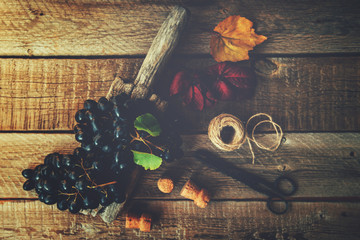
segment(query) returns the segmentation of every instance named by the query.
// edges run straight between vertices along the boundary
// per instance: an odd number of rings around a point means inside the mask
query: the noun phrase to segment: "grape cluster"
[[[40,201],[50,205],[57,203],[58,210],[64,210],[68,209],[72,213],[76,213],[83,209],[94,209],[100,205],[106,206],[114,202],[121,203],[125,201],[126,195],[125,191],[128,183],[129,175],[130,171],[123,171],[122,174],[111,169],[108,159],[104,159],[100,152],[87,152],[81,148],[76,148],[73,154],[64,155],[57,153],[53,153],[46,156],[43,164],[38,165],[33,169],[27,169],[23,170],[22,175],[28,180],[23,184],[23,189],[28,191],[34,189],[38,195]],[[134,164],[130,161],[132,153],[128,150],[126,159],[128,165],[125,169],[130,169]]]
[[[91,100],[86,100],[83,108],[76,113],[75,118],[78,124],[74,127],[75,139],[81,143],[81,147],[75,149],[73,154],[67,154],[53,153],[46,156],[43,164],[38,165],[33,169],[24,169],[22,175],[27,179],[23,185],[23,189],[28,191],[34,188],[40,200],[46,204],[57,204],[58,209],[63,210],[67,209],[72,213],[76,213],[83,209],[96,209],[99,205],[106,206],[114,202],[119,203],[124,202],[126,197],[126,187],[135,166],[132,150],[154,154],[169,162],[182,156],[181,145],[181,139],[177,131],[179,123],[178,118],[164,118],[167,114],[161,115],[150,102],[142,100],[132,100],[127,94],[121,94],[108,100],[104,96],[97,101]],[[151,113],[157,117],[162,129],[160,136],[152,137],[147,132],[135,130],[133,123],[136,117],[145,113]]]
[[[114,153],[114,167],[123,167],[117,161],[116,155],[122,154],[122,150],[128,148],[138,151],[151,153],[160,157],[165,161],[170,162],[182,156],[182,152],[180,146],[182,143],[181,138],[178,132],[179,119],[172,116],[168,113],[159,113],[151,102],[144,100],[133,100],[126,94],[121,94],[108,100],[103,96],[97,102],[93,100],[86,100],[84,103],[84,109],[79,110],[75,116],[75,120],[79,123],[74,127],[75,139],[80,142],[83,149],[87,151],[92,151],[93,149],[100,150],[105,154],[110,153]],[[146,131],[136,131],[133,126],[135,118],[145,113],[151,113],[159,120],[162,130],[161,135],[155,138],[150,136]]]

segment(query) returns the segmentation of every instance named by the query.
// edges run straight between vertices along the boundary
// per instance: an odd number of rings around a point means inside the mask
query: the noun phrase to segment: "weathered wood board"
[[[232,113],[245,121],[252,115],[258,112],[266,112],[273,116],[274,120],[282,126],[285,131],[360,131],[360,73],[357,67],[360,63],[360,57],[298,57],[296,58],[255,58],[254,62],[243,65],[250,65],[256,70],[258,83],[254,96],[248,100],[218,103],[214,108],[205,109],[201,112],[179,107],[184,113],[190,124],[190,128],[205,131],[211,119],[222,112]],[[143,58],[109,59],[10,59],[0,59],[0,130],[71,130],[75,124],[74,116],[77,110],[82,108],[83,101],[89,98],[97,99],[101,96],[105,96],[115,76],[118,75],[130,81],[134,79],[141,65]],[[175,73],[181,70],[188,69],[204,68],[215,63],[208,58],[176,58],[169,63],[162,76],[161,83],[157,89],[165,96],[169,85]]]
[[[228,16],[239,14],[253,21],[257,32],[270,38],[253,52],[258,53],[284,54],[305,53],[348,53],[360,51],[359,17],[360,5],[357,1],[339,1],[335,0],[307,1],[275,1],[270,3],[266,0],[255,0],[237,1],[219,0],[209,1],[171,0],[131,1],[127,0],[103,1],[82,0],[78,1],[47,1],[31,0],[24,2],[20,0],[12,1],[1,0],[0,5],[0,21],[2,26],[0,30],[0,56],[52,56],[129,55],[146,54],[153,38],[172,7],[177,4],[181,4],[188,8],[193,14],[189,29],[178,52],[190,54],[202,53],[209,54],[209,42],[212,30],[217,24]]]
[[[183,109],[186,118],[196,130],[206,130],[211,119],[222,113],[231,113],[245,122],[253,115],[259,112],[268,113],[286,131],[360,131],[360,72],[358,67],[360,58],[354,57],[311,57],[273,58],[254,58],[249,65],[255,70],[257,81],[254,96],[246,100],[241,101],[225,102],[218,103],[215,107],[207,109],[202,112],[192,110],[188,108]],[[196,69],[196,60],[185,63]]]
[[[360,213],[360,207],[358,203],[299,202],[293,202],[291,210],[284,215],[278,216],[267,211],[265,202],[251,201],[212,201],[206,209],[197,208],[191,201],[138,201],[134,203],[139,208],[150,211],[154,214],[154,222],[150,233],[145,233],[132,229],[125,229],[125,216],[121,215],[111,224],[106,224],[99,219],[77,214],[73,215],[67,212],[58,211],[54,206],[48,206],[37,201],[8,200],[0,202],[0,216],[1,214],[0,239],[131,239],[255,239],[326,239],[330,240],[345,239],[351,240],[359,239],[360,234],[357,230]]]
[[[81,59],[62,59],[58,60],[48,59],[0,59],[0,77],[1,75],[0,88],[0,95],[2,100],[0,105],[1,113],[1,130],[69,130],[73,128],[75,120],[74,117],[77,110],[81,109],[85,100],[90,98],[97,99],[102,96],[105,96],[117,72],[121,72],[125,78],[135,78],[135,75],[142,61],[130,59],[127,61],[110,59],[106,60],[91,59],[85,60]]]
[[[245,185],[208,167],[196,160],[192,156],[195,150],[204,147],[213,152],[217,152],[224,160],[232,163],[237,167],[251,172],[271,181],[283,174],[289,174],[299,185],[298,192],[293,196],[293,200],[332,200],[360,201],[360,133],[290,133],[285,135],[287,140],[278,151],[273,153],[255,148],[256,163],[252,165],[251,154],[247,145],[234,152],[222,152],[215,148],[205,134],[189,135],[183,135],[183,147],[185,151],[185,157],[171,164],[164,164],[161,168],[155,171],[147,171],[143,176],[133,196],[138,199],[182,199],[179,194],[182,187],[190,177],[210,191],[212,199],[225,200],[237,199],[241,200],[250,199],[260,199],[265,200],[266,196],[256,192]],[[34,192],[27,192],[22,190],[22,185],[25,180],[21,175],[21,171],[26,168],[32,168],[41,163],[46,155],[53,152],[69,153],[79,145],[71,134],[3,133],[0,136],[0,146],[2,146],[2,153],[0,157],[1,173],[0,180],[0,198],[11,198],[32,199],[37,197]],[[165,173],[170,173],[176,181],[174,191],[170,194],[164,194],[159,191],[156,184],[157,180]],[[270,138],[272,134],[265,134],[264,136],[258,135],[259,142]]]
[[[310,1],[224,0],[148,0],[78,1],[0,0],[0,235],[0,239],[249,239],[309,240],[314,239],[360,239],[360,59],[360,2],[331,0]],[[256,92],[251,99],[243,101],[220,102],[213,108],[199,112],[176,105],[190,123],[182,139],[185,158],[144,174],[131,202],[133,208],[152,213],[154,218],[152,230],[148,233],[125,229],[125,215],[121,214],[112,224],[106,224],[100,218],[62,212],[37,200],[36,195],[22,190],[23,179],[21,170],[39,164],[47,154],[56,151],[69,154],[78,144],[71,133],[75,113],[87,98],[97,99],[105,95],[117,75],[130,82],[134,80],[155,35],[171,9],[178,4],[187,7],[193,15],[173,59],[169,61],[155,88],[164,98],[175,73],[185,69],[200,69],[216,63],[210,56],[209,43],[213,27],[230,15],[241,15],[253,21],[256,32],[267,36],[268,40],[250,52],[250,60],[241,63],[254,69],[257,76]],[[268,112],[285,132],[286,140],[276,152],[268,152],[254,147],[256,160],[253,166],[248,145],[234,152],[223,152],[215,148],[205,135],[209,121],[222,112],[234,114],[244,121],[257,112]],[[283,216],[272,215],[266,208],[265,196],[195,160],[192,153],[199,148],[207,148],[238,167],[259,175],[270,181],[283,174],[289,174],[299,185],[298,191],[290,199],[290,210]],[[210,191],[212,200],[205,209],[197,208],[193,202],[180,196],[180,190],[189,177]],[[175,175],[175,188],[171,194],[162,194],[155,185],[158,178],[169,172]],[[257,135],[261,141],[273,136],[264,129],[263,133]]]

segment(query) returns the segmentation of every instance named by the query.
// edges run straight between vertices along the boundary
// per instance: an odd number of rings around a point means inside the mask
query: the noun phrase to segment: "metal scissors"
[[[274,182],[270,182],[252,173],[250,173],[242,169],[236,167],[230,163],[225,161],[221,159],[213,153],[209,151],[204,149],[200,149],[195,152],[195,157],[202,162],[221,172],[226,175],[231,177],[245,184],[254,190],[255,190],[268,196],[267,207],[272,213],[277,214],[284,214],[289,208],[289,204],[286,198],[292,195],[296,192],[298,187],[295,181],[287,176],[281,176],[277,178]],[[281,185],[287,185],[286,189]]]

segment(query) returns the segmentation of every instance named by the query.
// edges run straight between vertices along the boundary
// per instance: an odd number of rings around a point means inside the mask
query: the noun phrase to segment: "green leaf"
[[[133,152],[133,156],[134,162],[138,165],[143,166],[145,170],[151,169],[149,170],[154,170],[160,167],[162,160],[161,158],[155,155],[148,153],[131,150]]]
[[[137,130],[141,130],[145,131],[151,135],[151,136],[156,137],[160,135],[161,131],[160,125],[156,118],[151,114],[150,113],[146,113],[137,117],[134,122],[134,126]]]

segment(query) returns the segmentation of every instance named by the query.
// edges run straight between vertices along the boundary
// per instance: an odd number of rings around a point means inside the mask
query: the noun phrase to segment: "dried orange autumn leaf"
[[[230,16],[218,24],[214,29],[215,34],[212,37],[210,42],[211,54],[216,61],[219,62],[230,61],[234,62],[249,59],[248,51],[253,49],[257,45],[261,43],[267,39],[267,37],[261,35],[257,35],[252,27],[253,23],[249,20],[243,17],[239,16]]]

